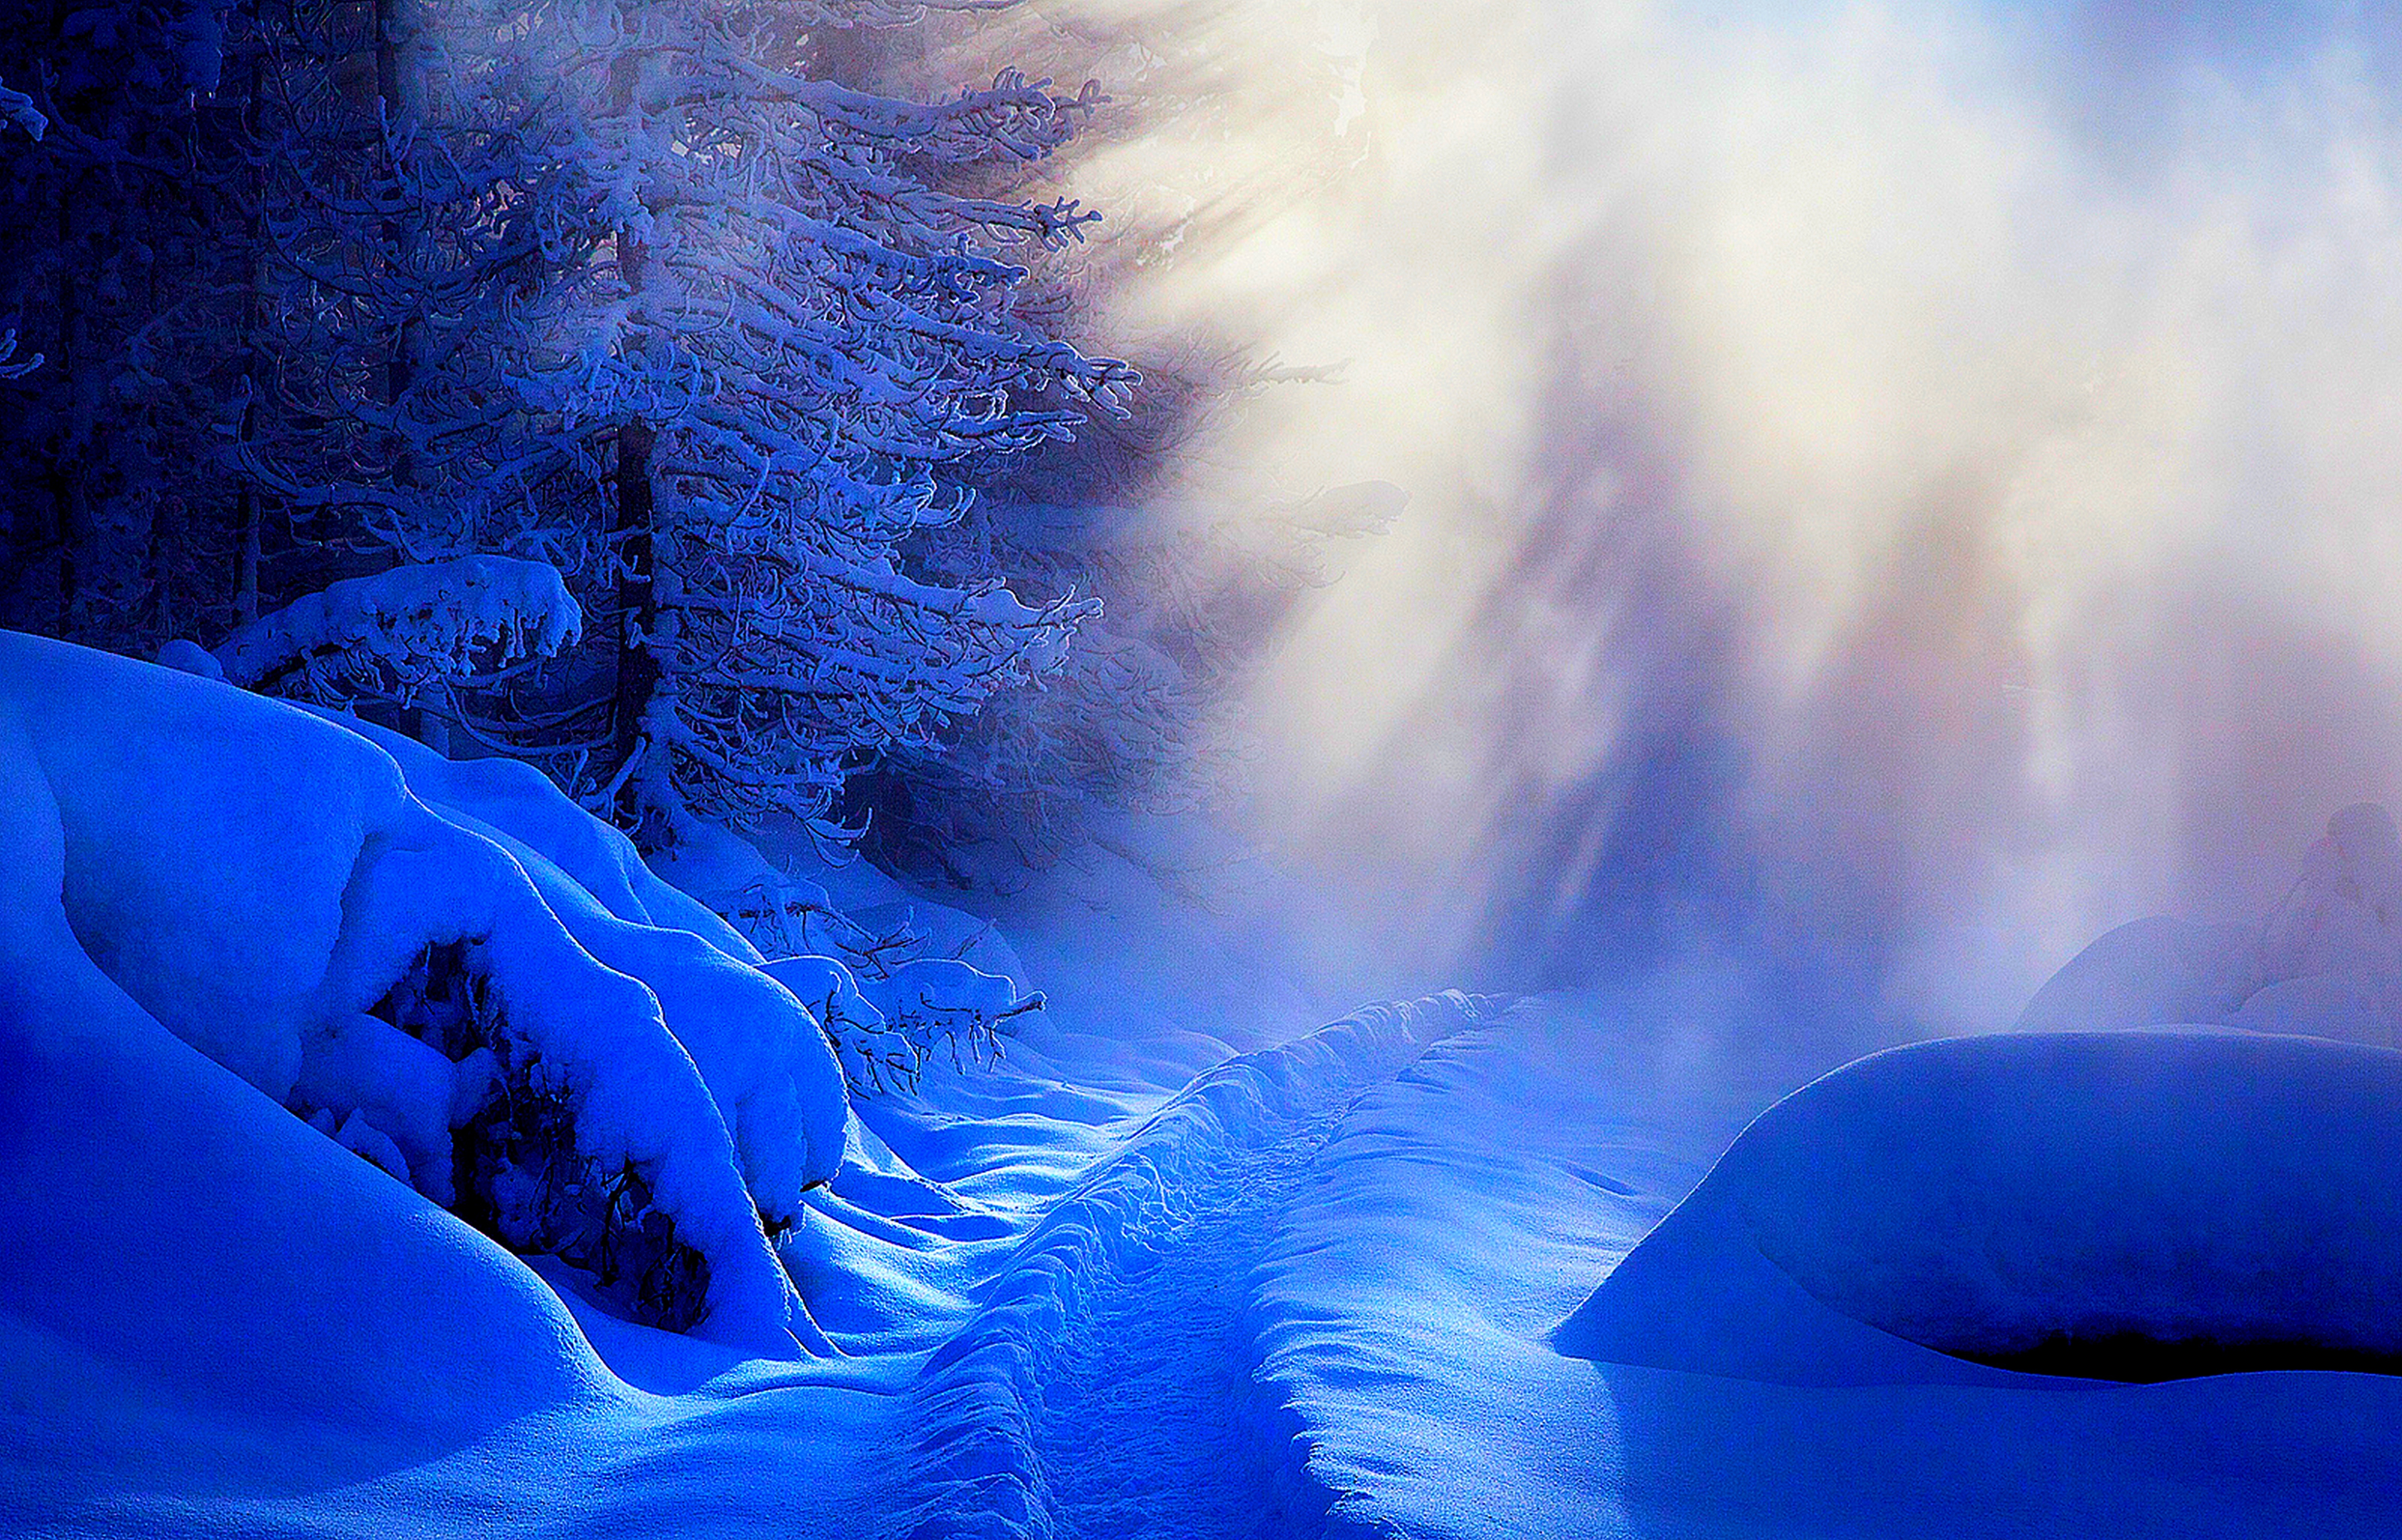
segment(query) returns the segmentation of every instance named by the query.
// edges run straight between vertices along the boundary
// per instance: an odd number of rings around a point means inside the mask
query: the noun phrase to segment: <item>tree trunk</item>
[[[91,412],[94,387],[80,372],[89,366],[83,343],[76,226],[76,188],[71,185],[62,187],[57,215],[58,265],[55,282],[59,356],[56,363],[66,405],[65,422],[56,447],[50,474],[55,584],[52,635],[74,640],[78,594],[78,561],[88,522],[85,510],[84,466],[93,433]]]
[[[632,773],[634,756],[643,751],[645,721],[661,678],[661,663],[652,641],[657,626],[656,571],[656,495],[652,461],[656,440],[656,427],[637,417],[616,430],[612,544],[618,564],[615,671],[612,720],[619,821],[630,829],[639,821],[647,774]],[[612,103],[619,112],[633,113],[642,67],[640,52],[629,52],[611,61]],[[619,273],[629,291],[639,294],[643,286],[646,251],[622,228],[615,235]]]
[[[243,186],[247,193],[243,213],[242,293],[240,315],[240,345],[247,392],[238,429],[239,442],[246,446],[255,441],[266,378],[260,349],[264,250],[260,211],[266,196],[265,172],[254,161]],[[245,473],[237,494],[237,537],[234,607],[236,627],[255,623],[260,617],[261,537],[262,508],[255,479]],[[253,111],[262,98],[265,66],[253,7],[244,8],[251,21],[243,111]]]
[[[612,526],[618,562],[615,692],[613,711],[615,763],[622,768],[640,749],[643,720],[661,674],[649,639],[657,621],[654,578],[654,517],[656,510],[650,461],[656,434],[639,419],[621,427],[616,436],[615,501]],[[619,796],[623,812],[633,813],[632,795],[640,777],[628,777]]]

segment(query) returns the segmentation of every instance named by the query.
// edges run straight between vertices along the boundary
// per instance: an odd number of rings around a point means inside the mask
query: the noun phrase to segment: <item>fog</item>
[[[1495,983],[1581,983],[1649,965],[1710,957],[1854,1010],[1884,1034],[2003,1027],[2040,980],[2103,928],[2145,914],[2257,914],[2336,806],[2394,794],[2402,722],[2402,172],[2391,34],[2347,7],[1688,4],[1039,0],[1005,25],[1087,44],[1115,125],[1063,178],[1111,214],[1101,335],[1132,341],[1204,332],[1293,366],[1342,364],[1340,382],[1277,385],[1209,426],[1166,498],[1241,483],[1302,491],[1376,476],[1411,492],[1409,512],[1287,628],[1239,705],[1260,749],[1250,827],[1331,898],[1347,945]]]

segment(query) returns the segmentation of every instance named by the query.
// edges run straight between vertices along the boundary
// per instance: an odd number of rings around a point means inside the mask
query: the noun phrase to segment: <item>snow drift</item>
[[[53,929],[11,950],[4,1032],[34,1076],[76,1009],[45,992],[44,971],[98,972],[125,1021],[145,1017],[431,1201],[467,1215],[515,1250],[560,1255],[622,1313],[756,1351],[791,1353],[796,1332],[814,1338],[767,1238],[839,1164],[849,1118],[840,1070],[816,1024],[729,928],[647,875],[623,838],[577,811],[523,765],[464,763],[197,677],[30,637],[0,633],[0,716],[15,746],[0,783],[0,823],[40,877],[7,912],[10,927]],[[297,1212],[313,1189],[282,1132],[257,1143],[258,1184],[291,1186]],[[13,1229],[38,1251],[45,1229]]]
[[[2402,1361],[2402,1052],[2302,1038],[2192,1029],[1995,1037],[1931,1041],[1871,1055],[1797,1092],[1756,1119],[1704,1181],[1560,1327],[1555,1343],[1572,1356],[1807,1384],[1999,1380],[1981,1360],[2132,1380],[2250,1367],[2364,1367]]]
[[[2384,807],[2365,803],[2340,811],[2306,856],[2300,874],[2283,901],[2257,924],[2201,924],[2161,916],[2139,920],[2107,932],[2076,956],[2036,994],[2018,1024],[2021,1030],[2061,1030],[2187,1024],[2217,1024],[2402,1046],[2402,839]]]
[[[166,1384],[206,1404],[205,1424],[264,1417],[289,1441],[294,1421],[368,1427],[378,1454],[409,1460],[533,1409],[607,1394],[614,1387],[557,1298],[495,1244],[325,1139],[165,1029],[86,955],[60,899],[69,873],[68,841],[16,691],[0,702],[0,1383],[43,1388],[49,1408],[95,1384],[102,1404],[121,1408],[125,1382]],[[257,1352],[269,1335],[303,1346],[299,1351]],[[11,666],[22,660],[15,639],[1,639]]]

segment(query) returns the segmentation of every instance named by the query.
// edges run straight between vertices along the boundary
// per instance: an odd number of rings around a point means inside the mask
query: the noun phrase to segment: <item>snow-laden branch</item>
[[[526,656],[553,657],[578,639],[582,613],[557,569],[545,562],[490,557],[468,557],[338,582],[235,631],[214,653],[228,681],[254,689],[302,671],[314,685],[336,687],[379,681],[402,687],[487,673]]]
[[[36,141],[42,140],[48,127],[48,120],[35,106],[31,96],[0,84],[0,122],[16,127]]]

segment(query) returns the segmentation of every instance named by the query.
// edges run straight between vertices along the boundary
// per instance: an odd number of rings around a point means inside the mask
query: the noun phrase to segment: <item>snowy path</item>
[[[1306,1476],[1298,1422],[1257,1375],[1262,1362],[1255,1284],[1285,1209],[1304,1189],[1318,1153],[1354,1103],[1410,1065],[1428,1044],[1475,1021],[1467,1000],[1374,1009],[1292,1043],[1232,1060],[1194,1081],[1041,1223],[991,1286],[980,1312],[931,1363],[918,1393],[928,1422],[912,1464],[918,1495],[899,1532],[916,1538],[941,1535],[1173,1536],[1187,1540],[1310,1534],[1320,1529],[1330,1494]]]
[[[837,1540],[1784,1540],[2402,1533],[2402,1377],[2260,1374],[2149,1386],[1844,1384],[1817,1389],[1563,1357],[1549,1336],[1782,1085],[1734,1076],[1705,1018],[1651,1004],[1540,1001],[1494,1017],[1458,997],[1374,1009],[1280,1046],[1222,1060],[1171,1094],[1138,1075],[1027,1046],[1003,1071],[965,1076],[890,1128],[978,1208],[854,1235],[868,1302],[844,1330],[857,1356],[788,1364],[710,1359],[642,1393],[616,1386],[435,1453],[269,1449],[239,1415],[130,1399],[109,1384],[7,1422],[9,1379],[63,1388],[76,1367],[0,1317],[0,1533],[428,1540],[783,1534]],[[602,1334],[622,1368],[682,1363],[693,1345],[625,1327]],[[906,1194],[887,1180],[861,1185],[859,1199]]]
[[[1086,1311],[1057,1344],[1034,1420],[1036,1450],[1047,1473],[1057,1533],[1073,1540],[1157,1536],[1164,1540],[1265,1540],[1310,1532],[1322,1518],[1322,1505],[1296,1481],[1289,1428],[1277,1429],[1254,1381],[1259,1349],[1249,1307],[1252,1276],[1279,1217],[1338,1119],[1331,1114],[1313,1119],[1280,1142],[1225,1167],[1222,1185],[1155,1243],[1150,1256],[1096,1281]]]

